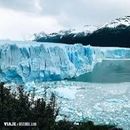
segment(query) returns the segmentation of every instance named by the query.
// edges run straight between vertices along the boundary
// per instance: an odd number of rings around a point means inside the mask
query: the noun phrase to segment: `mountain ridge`
[[[89,44],[93,46],[102,46],[123,47],[130,47],[130,16],[126,16],[124,17],[115,19],[108,23],[100,27],[90,26],[92,25],[86,25],[82,28],[75,29],[61,30],[61,31],[48,34],[47,34],[43,32],[35,35],[34,41],[41,42],[48,42],[65,43],[70,44],[81,43],[84,45],[89,45]]]

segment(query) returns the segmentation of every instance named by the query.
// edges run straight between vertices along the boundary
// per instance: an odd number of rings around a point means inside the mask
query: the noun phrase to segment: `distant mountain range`
[[[101,46],[108,47],[106,46],[117,47],[130,47],[130,16],[124,16],[126,17],[118,18],[100,27],[98,27],[87,25],[82,28],[75,29],[63,30],[58,32],[47,34],[43,32],[38,34],[35,34],[35,38],[34,40],[38,42],[49,42],[64,43],[71,44],[80,43],[84,45]]]

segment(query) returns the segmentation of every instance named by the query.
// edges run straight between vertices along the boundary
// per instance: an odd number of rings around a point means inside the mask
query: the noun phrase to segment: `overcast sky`
[[[43,31],[48,33],[51,32],[57,31],[61,29],[86,25],[101,25],[114,19],[120,17],[130,15],[130,0],[0,0],[0,39],[1,39],[24,40],[31,36],[34,32],[35,33]]]

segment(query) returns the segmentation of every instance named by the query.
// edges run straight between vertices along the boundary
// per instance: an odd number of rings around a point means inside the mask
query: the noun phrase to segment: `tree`
[[[25,92],[23,86],[19,86],[17,92],[11,92],[9,88],[4,87],[4,83],[0,83],[0,128],[2,129],[3,122],[35,122],[37,123],[37,127],[12,127],[4,129],[2,130],[122,130],[120,129],[115,128],[115,126],[107,125],[94,125],[94,123],[90,121],[88,122],[83,122],[85,123],[79,122],[78,126],[73,122],[71,122],[64,120],[57,122],[56,123],[56,118],[59,112],[59,109],[56,104],[56,98],[54,93],[53,92],[49,101],[45,101],[44,98],[36,99],[35,98],[35,90],[34,92],[31,100],[30,96],[31,97],[30,93]]]

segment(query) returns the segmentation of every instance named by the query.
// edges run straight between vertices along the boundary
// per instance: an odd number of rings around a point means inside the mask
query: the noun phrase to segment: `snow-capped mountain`
[[[122,47],[130,47],[130,38],[129,40],[130,34],[130,16],[125,16],[127,17],[118,18],[110,22],[105,24],[105,25],[98,27],[87,25],[83,27],[79,27],[75,29],[62,30],[62,31],[57,32],[49,34],[41,33],[35,35],[35,39],[34,40],[38,42],[49,42],[64,43],[71,44],[80,43],[84,45],[89,45],[89,44],[93,46],[105,46]]]
[[[69,33],[72,34],[77,34],[81,33],[85,35],[89,35],[88,34],[93,32],[98,29],[97,28],[96,26],[88,25],[84,25],[86,26],[78,27],[77,27],[73,29],[68,30]],[[62,32],[64,32],[63,30]],[[64,36],[64,33],[63,34]]]
[[[96,26],[86,25],[82,27],[79,27],[70,29],[60,30],[59,32],[55,32],[48,34],[44,33],[46,32],[41,32],[37,34],[34,34],[35,38],[33,39],[36,41],[41,41],[39,40],[47,41],[45,40],[50,41],[48,40],[53,41],[51,40],[52,38],[55,43],[55,39],[59,40],[65,37],[76,37],[81,35],[82,36],[86,36],[91,33],[95,31],[96,29],[97,31],[97,27]]]
[[[103,27],[114,28],[115,28],[122,25],[125,26],[130,26],[130,16],[124,16],[126,17],[118,18],[116,19],[111,21],[111,22],[104,25]]]

